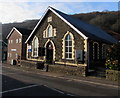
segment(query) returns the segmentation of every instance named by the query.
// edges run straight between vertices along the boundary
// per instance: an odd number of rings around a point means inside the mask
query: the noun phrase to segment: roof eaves
[[[16,30],[22,37],[22,35],[14,26],[6,38],[7,39],[8,39],[10,35],[11,35],[14,30]]]
[[[25,42],[26,43],[27,43],[37,28],[44,17],[48,11],[49,10],[49,6],[42,16],[33,30]]]
[[[27,43],[37,28],[44,17],[48,11],[49,10],[50,10],[55,14],[66,23],[77,32],[85,39],[88,39],[88,37],[86,36],[75,27],[69,22],[65,19],[53,9],[51,9],[53,8],[49,6],[42,16],[37,24],[33,30],[28,38],[25,42],[26,43]]]
[[[54,13],[66,23],[77,32],[85,39],[88,39],[88,37],[86,36],[81,32],[73,25],[68,21],[65,19],[58,13],[50,7],[51,11]]]

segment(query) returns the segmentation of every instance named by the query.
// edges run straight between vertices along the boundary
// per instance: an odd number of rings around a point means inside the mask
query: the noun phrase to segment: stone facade
[[[27,46],[31,46],[32,48],[32,50],[31,52],[28,52],[28,47],[27,50],[27,59],[30,60],[37,61],[41,61],[45,63],[47,62],[47,52],[46,48],[49,42],[52,44],[52,48],[53,50],[51,55],[48,56],[53,56],[52,60],[52,64],[57,66],[58,65],[64,65],[71,66],[71,70],[74,67],[79,67],[79,68],[84,66],[85,68],[85,70],[93,67],[93,65],[98,66],[100,66],[97,64],[102,64],[98,62],[103,62],[101,61],[105,60],[106,50],[109,45],[107,44],[109,43],[103,43],[106,42],[100,39],[95,38],[95,36],[92,36],[92,33],[89,38],[87,36],[87,38],[83,36],[84,34],[75,30],[74,27],[72,27],[66,22],[52,11],[53,10],[48,10],[44,17],[41,20],[39,24],[36,28],[34,32],[30,38],[27,42]],[[66,59],[65,56],[65,36],[68,34],[70,34],[72,38],[72,58],[70,59]],[[46,49],[43,51],[39,51],[38,49],[38,56],[33,56],[33,52],[32,52],[34,49],[33,48],[34,40],[35,36],[38,40],[38,48],[42,47]],[[48,37],[46,37],[46,31],[49,26],[52,26],[52,29],[54,33],[54,36]],[[81,58],[80,60],[76,59],[77,55],[77,51],[81,51]],[[39,56],[39,52],[44,52],[45,55],[41,56],[40,54]],[[55,66],[53,66],[49,69],[52,71],[52,68]],[[105,46],[103,50],[103,45]],[[96,65],[94,64],[95,62],[96,64]],[[63,67],[66,68],[68,67]],[[80,34],[81,33],[83,34]]]
[[[72,63],[76,63],[75,60],[75,56],[74,54],[74,59],[70,60],[62,59],[62,53],[63,53],[62,49],[63,43],[62,45],[63,41],[64,40],[62,40],[64,36],[68,31],[72,33],[74,38],[74,50],[83,50],[84,52],[84,40],[80,35],[64,22],[60,18],[50,11],[49,11],[42,21],[42,23],[41,23],[33,37],[30,39],[28,44],[31,45],[32,45],[32,41],[35,35],[36,37],[37,35],[39,42],[39,47],[44,47],[47,41],[50,40],[54,43],[55,47],[55,62],[59,62],[57,63],[61,62],[64,63],[62,62]],[[53,28],[56,28],[56,36],[48,38],[43,38],[43,33],[45,29],[46,29],[49,24],[53,26]],[[38,56],[40,57],[36,57],[36,58],[31,56],[29,59],[39,59],[44,60],[44,56],[42,57]],[[48,16],[49,17],[52,17],[52,21],[50,22],[47,21]]]

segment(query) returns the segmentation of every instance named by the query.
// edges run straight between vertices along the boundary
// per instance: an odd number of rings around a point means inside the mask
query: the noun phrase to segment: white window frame
[[[43,38],[48,38],[56,36],[57,31],[56,28],[52,28],[54,27],[50,24],[49,23],[47,27],[43,32]]]
[[[33,39],[32,44],[32,56],[34,57],[38,57],[38,50],[39,44],[38,37],[35,36]],[[36,40],[36,46],[34,46],[35,44],[34,45],[35,42],[34,41]],[[36,50],[33,48],[36,47]],[[34,52],[34,50],[35,50],[35,51]],[[35,52],[36,52],[36,53],[35,54]]]
[[[18,39],[16,39],[16,43],[18,43]]]
[[[52,20],[52,16],[49,16],[48,18],[48,22],[51,22]]]
[[[19,43],[21,43],[21,38],[19,38]]]
[[[74,39],[74,37],[72,33],[68,31],[67,32],[64,36],[62,40],[63,40],[62,45],[63,43],[62,48],[62,59],[74,60],[75,58],[75,52],[74,45],[75,47],[74,42],[75,44]],[[65,48],[65,39],[68,34],[71,36],[72,42],[72,53],[71,51],[72,55],[72,58],[68,58],[70,57],[66,58],[65,53],[66,53]],[[68,53],[69,53],[69,52],[68,51]]]
[[[53,37],[53,30],[52,25],[49,25],[47,28],[47,37]]]
[[[8,52],[8,56],[9,58],[9,54]]]
[[[65,38],[65,58],[68,59],[72,59],[72,50],[71,51],[70,53],[70,47],[72,49],[72,38],[70,34],[68,34]],[[66,57],[66,53],[68,55],[68,57]],[[66,40],[66,37],[68,37],[68,39]],[[71,41],[71,46],[69,45],[70,43]],[[66,47],[68,51],[66,52]],[[67,43],[67,44],[66,46],[66,41]],[[71,53],[71,58],[70,56]]]
[[[18,58],[18,54],[16,53],[15,57]]]
[[[8,41],[9,45],[11,42],[9,39]]]
[[[13,42],[13,40],[11,40],[11,45]]]

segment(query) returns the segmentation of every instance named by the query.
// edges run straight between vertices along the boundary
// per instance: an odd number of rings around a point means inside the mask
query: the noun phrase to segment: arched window
[[[105,44],[102,44],[102,59],[105,59],[106,57],[106,48]]]
[[[53,32],[52,27],[50,24],[47,30],[48,36],[48,37],[52,37],[53,36],[52,32],[53,34],[52,30]]]
[[[65,58],[68,59],[72,59],[72,38],[70,34],[68,34],[65,38]]]
[[[33,42],[33,56],[36,57],[38,56],[38,38],[36,37],[34,37]]]
[[[93,45],[93,58],[94,60],[98,60],[99,58],[99,44],[95,42]]]

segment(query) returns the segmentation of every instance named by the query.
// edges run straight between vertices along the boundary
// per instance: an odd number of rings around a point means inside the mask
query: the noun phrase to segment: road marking
[[[17,73],[2,73],[5,75],[12,75]]]
[[[54,88],[50,88],[46,85],[43,85],[46,87],[54,91],[58,92],[62,94],[63,94],[65,93],[61,91]]]
[[[62,94],[63,94],[65,93],[61,91],[54,88],[50,88],[53,90],[58,92]]]
[[[68,94],[66,95],[70,96],[74,96],[76,95]]]
[[[16,91],[28,88],[35,87],[39,85],[32,85],[24,87],[13,89],[1,92],[0,93],[1,94],[7,93],[10,92]]]
[[[53,77],[57,78],[55,77],[63,79],[67,79],[67,81],[71,81],[69,80],[73,81],[82,82],[92,84],[105,86],[110,87],[118,88],[119,86],[107,84],[95,82],[83,80],[78,79],[80,80],[76,79],[71,79],[64,77],[59,76],[57,77],[58,76],[53,76],[50,75],[48,76]],[[26,71],[14,68],[4,66],[2,67],[9,68],[21,71],[28,73],[32,73],[34,72]],[[39,73],[34,73],[37,74],[41,74]],[[44,75],[47,76],[49,75]]]
[[[59,90],[54,88],[50,88],[46,85],[43,85],[46,87],[57,92],[62,93],[60,94],[65,94],[65,93]],[[70,96],[74,96],[76,95],[68,94],[66,95]]]

